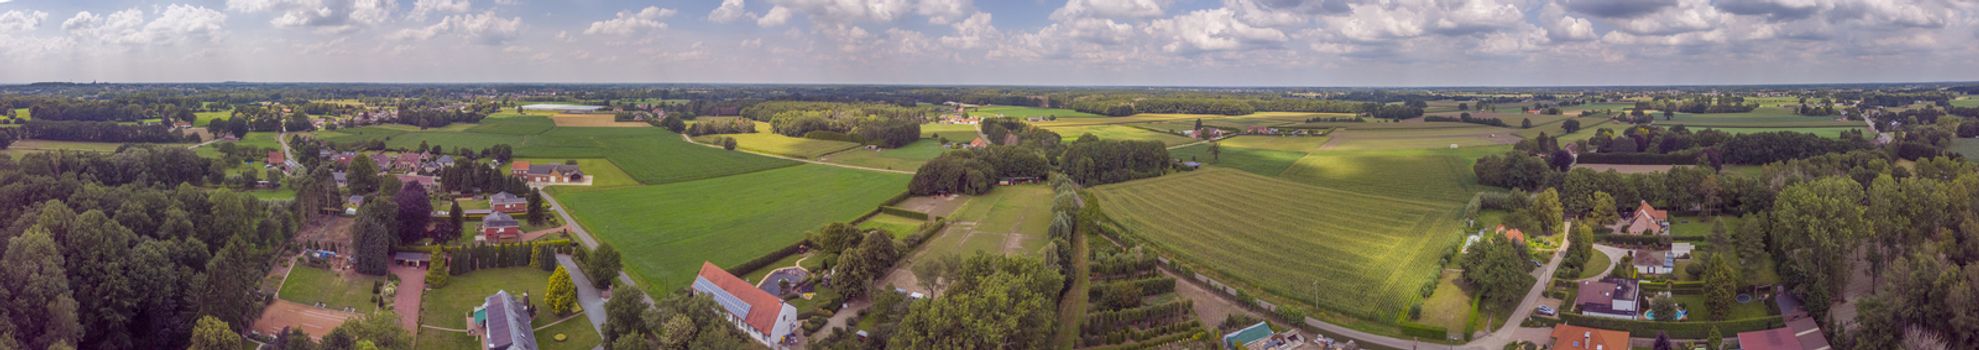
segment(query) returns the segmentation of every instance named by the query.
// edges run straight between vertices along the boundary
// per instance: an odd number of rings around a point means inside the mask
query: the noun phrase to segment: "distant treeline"
[[[905,107],[889,104],[785,101],[774,101],[756,104],[743,109],[741,113],[744,117],[755,120],[769,121],[775,133],[792,137],[806,137],[819,132],[825,132],[817,135],[848,135],[843,137],[831,136],[821,136],[830,139],[846,138],[853,141],[889,148],[898,148],[920,139],[920,124],[942,109],[938,107]]]
[[[1221,98],[1197,97],[1110,97],[1093,96],[1073,100],[1063,106],[1076,111],[1111,116],[1122,116],[1145,113],[1213,114],[1228,115],[1243,115],[1262,111],[1283,112],[1350,113],[1364,112],[1363,104],[1358,102],[1296,98]]]
[[[36,119],[28,122],[24,128],[30,138],[52,140],[98,142],[162,143],[193,142],[197,141],[197,137],[184,135],[163,125],[125,125],[114,122],[88,121],[42,120],[37,114]]]

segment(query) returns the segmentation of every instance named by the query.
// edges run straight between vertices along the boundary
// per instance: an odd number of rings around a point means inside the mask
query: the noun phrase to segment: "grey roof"
[[[566,175],[574,174],[579,175],[583,174],[578,165],[558,164],[530,164],[527,173],[532,174],[548,174],[554,171],[559,171]]]
[[[364,202],[364,197],[361,195],[352,195],[347,198],[347,202],[352,203],[360,204]]]
[[[492,227],[519,227],[520,225],[518,221],[509,215],[499,212],[491,212],[489,215],[485,216],[482,222],[483,228]]]
[[[430,260],[430,253],[414,252],[395,252],[393,256],[393,260],[406,261],[426,261]]]
[[[494,195],[490,196],[490,204],[492,205],[513,204],[526,203],[526,199],[520,197],[506,192],[501,192]]]
[[[537,348],[533,333],[531,321],[527,312],[504,290],[486,298],[484,306],[487,313],[486,324],[486,349],[497,350],[533,350]]]

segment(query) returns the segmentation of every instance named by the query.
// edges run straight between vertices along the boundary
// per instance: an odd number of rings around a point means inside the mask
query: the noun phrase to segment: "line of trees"
[[[196,137],[183,134],[162,125],[127,125],[114,122],[47,120],[36,118],[25,125],[24,130],[28,136],[38,139],[93,142],[173,143],[198,141]]]
[[[1049,163],[1039,151],[1030,146],[1010,146],[994,145],[986,148],[949,151],[922,165],[916,172],[908,187],[909,192],[916,195],[955,193],[974,195],[988,193],[999,180],[1005,178],[1043,178],[1050,169]]]
[[[1213,114],[1228,115],[1241,115],[1264,111],[1291,112],[1354,113],[1365,111],[1359,102],[1297,98],[1236,98],[1214,97],[1156,97],[1134,96],[1085,96],[1064,104],[1065,108],[1081,112],[1111,116],[1122,116],[1145,113]]]

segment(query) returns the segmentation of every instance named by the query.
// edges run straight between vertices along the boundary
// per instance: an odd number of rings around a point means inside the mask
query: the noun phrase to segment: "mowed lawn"
[[[855,170],[823,165],[803,165],[695,181],[655,185],[600,189],[554,187],[550,190],[588,231],[625,253],[627,270],[650,290],[671,290],[686,286],[703,260],[725,267],[753,259],[801,240],[805,233],[827,223],[850,221],[904,191],[910,175]]]
[[[1104,140],[1119,140],[1158,141],[1167,146],[1172,146],[1190,143],[1197,141],[1188,137],[1130,126],[1118,125],[1095,125],[1091,126],[1061,127],[1052,127],[1046,128],[1060,135],[1063,142],[1071,142],[1085,135],[1090,134]]]
[[[519,299],[525,292],[536,305],[543,305],[544,291],[551,273],[532,267],[512,267],[506,268],[477,270],[463,275],[450,276],[444,287],[426,290],[422,296],[420,323],[444,328],[465,329],[467,315],[483,303],[487,297],[504,290]],[[546,310],[535,315],[532,320],[536,325],[544,325],[559,318]]]
[[[1317,187],[1239,171],[1212,169],[1093,188],[1102,209],[1134,236],[1174,257],[1212,273],[1222,281],[1275,296],[1274,301],[1296,301],[1322,312],[1321,319],[1340,320],[1341,316],[1386,325],[1419,299],[1419,289],[1435,277],[1441,252],[1460,241],[1461,202],[1416,201]]]
[[[972,116],[981,117],[990,117],[1000,115],[1008,117],[1026,118],[1031,117],[1085,118],[1104,117],[1100,115],[1059,108],[1045,108],[1022,106],[984,106],[968,113]]]
[[[297,264],[291,271],[278,294],[278,298],[285,300],[311,305],[322,303],[330,308],[341,310],[346,307],[355,308],[360,314],[377,309],[376,304],[370,301],[373,283],[383,282],[382,278],[358,275],[350,279],[342,278],[335,272],[320,268]]]
[[[888,232],[897,239],[902,238],[917,232],[923,224],[927,223],[927,221],[903,216],[886,213],[880,213],[869,218],[859,223],[857,227],[863,229],[880,229]]]
[[[896,149],[865,150],[860,147],[826,155],[818,158],[818,160],[849,165],[883,169],[911,171],[918,169],[921,165],[949,150],[943,147],[937,140],[924,139]]]
[[[945,139],[952,143],[966,143],[978,137],[978,125],[958,124],[946,124],[937,123],[933,124],[922,124],[921,131],[924,138],[936,139],[937,146],[940,139]]]
[[[926,254],[967,256],[978,252],[1020,255],[1035,253],[1049,241],[1048,237],[1053,191],[1049,186],[1034,184],[998,187],[989,193],[974,197],[950,216],[950,222],[941,234],[926,244]]]
[[[1477,183],[1472,168],[1476,158],[1509,150],[1509,146],[1469,147],[1455,149],[1415,149],[1348,151],[1326,150],[1307,154],[1277,175],[1283,179],[1333,189],[1356,191],[1396,197],[1456,202],[1466,201],[1476,192],[1483,190]]]
[[[1308,152],[1262,148],[1242,147],[1226,143],[1221,145],[1218,154],[1211,155],[1208,144],[1201,144],[1169,150],[1171,157],[1187,161],[1194,161],[1217,167],[1227,167],[1263,175],[1274,176],[1283,172],[1300,159],[1306,156]],[[1324,142],[1322,137],[1315,141]]]

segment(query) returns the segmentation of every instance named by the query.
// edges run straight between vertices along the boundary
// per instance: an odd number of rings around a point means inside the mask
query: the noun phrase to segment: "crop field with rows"
[[[1187,263],[1220,275],[1221,279],[1305,304],[1314,309],[1369,320],[1391,320],[1420,299],[1419,288],[1436,278],[1442,253],[1460,240],[1461,202],[1410,200],[1323,188],[1234,170],[1210,169],[1195,172],[1093,188],[1103,210],[1131,234]]]

